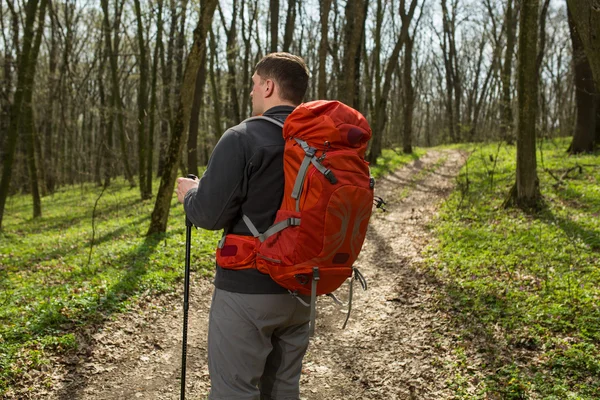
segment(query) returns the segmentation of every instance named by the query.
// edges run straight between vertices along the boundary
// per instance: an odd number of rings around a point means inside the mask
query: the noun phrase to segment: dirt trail
[[[369,283],[369,290],[365,292],[356,284],[352,315],[346,330],[341,329],[346,314],[328,299],[320,299],[316,336],[309,347],[301,383],[301,397],[308,400],[341,399],[444,399],[453,395],[444,384],[453,361],[452,351],[454,338],[449,327],[449,318],[439,311],[436,305],[438,288],[415,268],[429,235],[427,227],[440,203],[451,190],[463,159],[457,151],[432,152],[378,182],[376,194],[387,199],[388,213],[374,213],[364,248],[357,265]],[[100,331],[87,333],[80,338],[84,343],[77,354],[48,370],[50,389],[39,389],[23,398],[106,400],[140,399],[167,400],[179,399],[181,339],[181,293],[156,297],[144,297],[130,312],[119,315],[104,325]],[[206,331],[212,286],[209,279],[193,275],[192,279],[188,349],[187,399],[205,399],[209,386],[208,372],[206,364]]]

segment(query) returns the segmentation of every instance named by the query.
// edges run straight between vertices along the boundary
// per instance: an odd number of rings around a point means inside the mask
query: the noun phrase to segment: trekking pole
[[[186,229],[185,260],[184,291],[183,316],[183,327],[182,350],[181,388],[181,394],[180,399],[185,400],[186,361],[187,357],[187,341],[188,319],[189,297],[190,264],[191,246],[191,240],[192,224],[186,213]],[[187,178],[196,180],[198,178],[192,174],[188,174]]]

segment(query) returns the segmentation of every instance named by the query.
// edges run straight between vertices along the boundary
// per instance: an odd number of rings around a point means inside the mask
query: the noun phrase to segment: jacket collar
[[[295,108],[294,106],[282,105],[278,105],[280,106],[276,106],[272,107],[263,113],[264,116],[286,116],[290,114]]]

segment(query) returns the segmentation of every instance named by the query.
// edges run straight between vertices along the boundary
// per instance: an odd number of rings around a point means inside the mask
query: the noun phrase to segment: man
[[[253,268],[239,270],[227,269],[217,264],[209,322],[208,345],[208,360],[211,383],[210,400],[299,399],[299,382],[303,358],[307,348],[310,310],[265,274]],[[259,119],[244,122],[227,130],[215,147],[203,177],[198,181],[185,178],[178,178],[177,194],[179,201],[183,203],[187,216],[194,225],[209,230],[224,229],[228,234],[253,236],[241,217],[246,215],[261,233],[272,225],[282,200],[284,189],[283,160],[284,141],[281,128],[271,122]],[[253,115],[263,115],[283,121],[301,103],[307,89],[309,72],[302,58],[286,53],[273,53],[264,57],[257,65],[252,79],[253,87],[251,92]]]

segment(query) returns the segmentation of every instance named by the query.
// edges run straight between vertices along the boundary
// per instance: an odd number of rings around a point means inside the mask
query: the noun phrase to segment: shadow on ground
[[[81,328],[76,330],[80,343],[92,343],[92,334],[102,329],[103,325],[114,312],[121,311],[121,304],[131,297],[140,293],[141,289],[139,283],[147,271],[146,264],[159,243],[164,239],[165,235],[147,236],[144,242],[127,254],[121,257],[117,262],[126,268],[126,272],[123,277],[116,285],[112,286],[106,295],[99,299],[96,309],[93,313],[86,313],[78,316],[78,324]],[[90,374],[79,374],[78,371],[83,368],[90,358],[93,348],[88,347],[85,354],[80,354],[77,363],[68,366],[70,372],[64,377],[65,381],[71,382],[57,393],[58,399],[84,399],[83,389],[87,386],[87,380]]]

